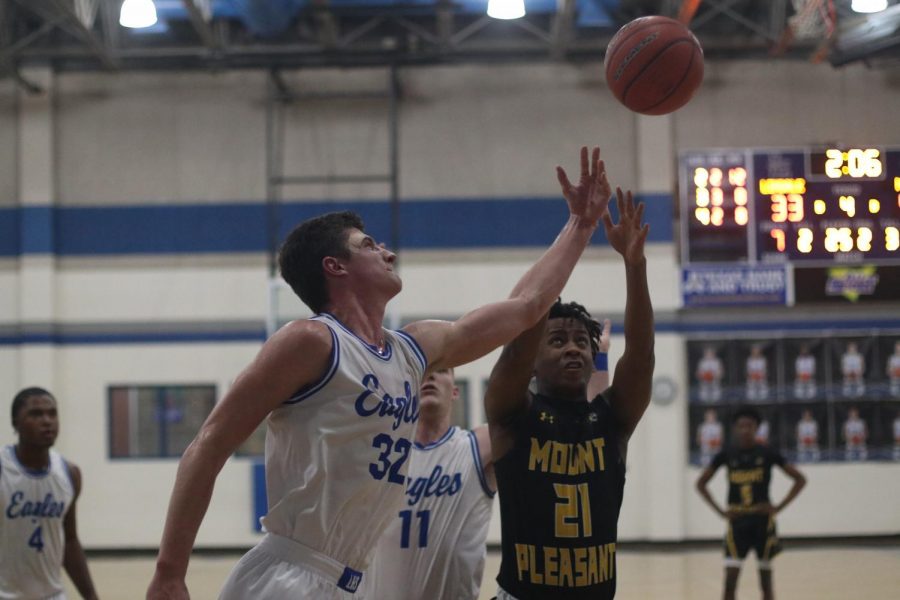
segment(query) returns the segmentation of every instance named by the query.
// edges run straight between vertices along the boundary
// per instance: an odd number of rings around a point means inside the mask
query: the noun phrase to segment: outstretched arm
[[[558,178],[570,211],[570,216],[560,235],[543,255],[522,277],[511,292],[509,299],[481,307],[466,314],[455,322],[422,321],[408,325],[405,330],[415,337],[428,358],[430,371],[456,366],[473,361],[512,339],[521,332],[536,323],[558,297],[595,229],[599,218],[608,211],[610,191],[603,162],[599,160],[599,149],[595,148],[589,162],[587,148],[581,148],[581,177],[577,186],[572,186],[563,168],[557,167]]]
[[[184,581],[192,548],[200,525],[211,500],[215,480],[226,460],[235,450],[259,425],[268,414],[299,389],[317,380],[328,366],[333,341],[326,325],[311,321],[296,321],[285,326],[268,340],[252,363],[240,374],[227,394],[216,406],[182,457],[170,501],[155,573],[147,594],[148,599],[185,599],[189,597]]]
[[[641,223],[644,207],[643,202],[635,206],[631,192],[624,193],[617,188],[617,203],[620,219],[618,224],[613,224],[610,216],[606,214],[603,219],[610,245],[618,251],[624,259],[626,275],[625,344],[622,358],[617,363],[609,399],[625,443],[631,436],[650,401],[655,358],[654,351],[654,327],[652,306],[648,288],[644,247],[649,230],[649,225]]]
[[[784,472],[793,480],[792,486],[785,498],[777,505],[773,509],[775,513],[781,512],[787,505],[791,503],[806,485],[806,478],[796,467],[788,463],[786,463],[780,466]]]
[[[63,522],[65,541],[63,564],[64,568],[84,600],[97,600],[97,595],[89,570],[84,552],[77,534],[76,513],[76,503],[81,491],[82,483],[81,472],[75,464],[67,463],[70,472],[75,493],[72,502]]]

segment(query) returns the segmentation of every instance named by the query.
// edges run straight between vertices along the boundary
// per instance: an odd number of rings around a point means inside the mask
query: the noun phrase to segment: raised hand
[[[571,214],[584,219],[594,225],[604,214],[608,215],[608,207],[611,196],[611,188],[607,180],[604,163],[600,158],[600,151],[598,147],[593,148],[591,158],[589,162],[587,147],[581,147],[581,172],[577,187],[571,184],[563,167],[557,166],[557,175],[564,196],[567,202]]]
[[[598,344],[599,352],[608,353],[610,345],[611,324],[611,320],[607,318],[603,320],[601,333]]]
[[[614,224],[608,211],[602,215],[602,219],[610,245],[623,256],[626,263],[631,265],[638,264],[644,260],[644,246],[649,230],[649,224],[641,224],[645,205],[641,202],[635,207],[632,192],[623,193],[620,187],[616,191],[619,222]]]

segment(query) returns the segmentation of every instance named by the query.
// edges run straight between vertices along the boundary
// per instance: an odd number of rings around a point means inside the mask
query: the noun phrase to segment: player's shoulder
[[[278,345],[291,346],[302,345],[311,349],[318,347],[330,348],[333,342],[333,336],[331,328],[323,321],[311,319],[302,319],[289,322],[276,331],[267,343]]]

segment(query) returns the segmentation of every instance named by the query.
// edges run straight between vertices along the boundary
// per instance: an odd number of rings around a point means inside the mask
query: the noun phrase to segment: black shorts
[[[767,515],[747,515],[730,520],[724,543],[724,548],[726,559],[734,561],[742,561],[752,547],[755,551],[759,562],[767,562],[776,556],[781,550],[781,546],[777,537],[775,521],[774,517]]]

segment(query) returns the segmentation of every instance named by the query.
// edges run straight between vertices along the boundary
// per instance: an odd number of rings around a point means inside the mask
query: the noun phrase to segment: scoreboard
[[[766,264],[792,263],[813,266],[841,264],[900,264],[900,147],[822,147],[791,149],[733,149],[693,150],[680,153],[678,167],[682,262],[686,264],[735,262]]]

